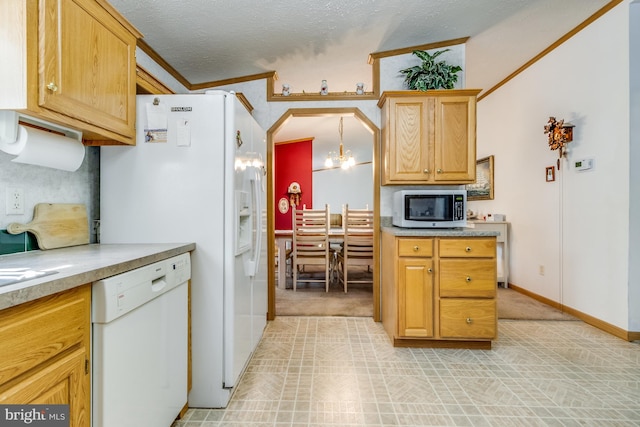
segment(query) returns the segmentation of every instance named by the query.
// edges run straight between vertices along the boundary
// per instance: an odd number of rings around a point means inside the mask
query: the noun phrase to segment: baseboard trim
[[[508,287],[518,292],[534,299],[559,310],[564,311],[562,304],[537,294],[513,284],[509,283]]]
[[[492,345],[491,340],[464,340],[458,341],[454,340],[430,339],[412,339],[393,338],[393,347],[416,348],[437,348],[460,349],[475,349],[490,350]]]
[[[628,331],[587,314],[537,294],[513,284],[509,283],[508,287],[520,293],[575,317],[578,318],[588,324],[626,341],[631,341],[640,340],[640,331]]]

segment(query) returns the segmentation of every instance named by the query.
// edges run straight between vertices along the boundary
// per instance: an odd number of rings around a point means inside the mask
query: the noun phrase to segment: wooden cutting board
[[[44,250],[72,246],[87,244],[89,243],[89,229],[86,208],[84,204],[59,204],[41,203],[35,205],[33,220],[27,224],[12,223],[8,225],[7,230],[10,234],[18,234],[24,232],[30,232],[35,235],[40,249]]]

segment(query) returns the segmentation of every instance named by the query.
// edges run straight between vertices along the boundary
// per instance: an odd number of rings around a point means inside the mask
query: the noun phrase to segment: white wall
[[[629,85],[629,1],[625,1],[492,94],[478,103],[477,158],[493,154],[495,158],[495,200],[469,203],[473,210],[506,214],[511,224],[511,283],[627,330],[629,326],[628,287],[629,256],[629,156],[630,152]],[[575,124],[574,141],[570,144],[567,159],[562,161],[555,182],[545,182],[545,168],[556,164],[558,152],[549,150],[543,128],[550,115]],[[578,172],[571,166],[573,161],[593,157],[595,167],[589,172]],[[539,274],[540,265],[544,266],[544,275]]]
[[[342,204],[349,204],[349,207],[355,209],[373,208],[373,168],[371,163],[353,166],[350,170],[343,170],[338,168],[314,171],[312,175],[313,181],[313,207],[322,207],[325,203],[329,204],[331,213],[342,213]]]
[[[629,241],[629,330],[634,331],[640,331],[640,282],[640,168],[630,166],[629,187],[630,185],[629,200],[630,205],[629,216],[630,220]],[[630,61],[630,117],[634,118],[630,124],[630,165],[636,165],[640,160],[640,120],[636,119],[640,116],[640,24],[640,0],[631,1],[629,20],[630,29],[629,33],[630,47],[629,51]]]

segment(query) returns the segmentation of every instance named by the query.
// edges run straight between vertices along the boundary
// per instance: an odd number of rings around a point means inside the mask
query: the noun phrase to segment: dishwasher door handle
[[[166,280],[166,276],[162,276],[162,277],[152,280],[151,284],[151,288],[153,292],[158,292],[165,288],[167,284]]]

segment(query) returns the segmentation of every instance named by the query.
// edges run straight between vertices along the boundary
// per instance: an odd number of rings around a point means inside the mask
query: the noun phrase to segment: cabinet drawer
[[[410,238],[402,238],[398,240],[398,252],[399,256],[430,257],[433,255],[433,239],[418,238],[414,239]]]
[[[50,359],[68,349],[83,342],[89,333],[90,321],[91,289],[90,284],[17,306],[0,311],[0,385],[9,380]]]
[[[439,264],[440,272],[440,297],[480,297],[491,298],[495,297],[497,282],[496,263],[495,259],[442,259]]]
[[[495,338],[496,334],[496,300],[460,299],[440,299],[440,338],[490,339]]]
[[[441,239],[439,241],[439,251],[440,257],[496,257],[496,241],[495,237],[490,237],[488,238],[471,238]]]

